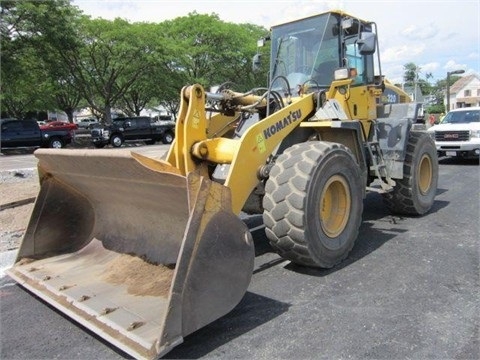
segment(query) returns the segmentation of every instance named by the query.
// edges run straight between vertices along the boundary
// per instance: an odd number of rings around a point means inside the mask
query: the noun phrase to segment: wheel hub
[[[334,238],[340,235],[345,228],[348,221],[351,208],[351,200],[349,188],[347,181],[341,175],[335,175],[330,178],[325,185],[320,198],[320,222],[323,230],[328,237]]]
[[[432,163],[430,157],[425,154],[421,159],[419,164],[417,176],[418,178],[418,186],[420,191],[422,195],[426,195],[430,188],[432,183],[433,173]]]

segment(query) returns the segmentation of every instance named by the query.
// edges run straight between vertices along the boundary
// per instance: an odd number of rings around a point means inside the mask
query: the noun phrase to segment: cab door
[[[136,118],[137,126],[137,139],[150,139],[151,137],[151,133],[150,120],[147,118],[138,118],[137,120]]]
[[[350,95],[347,103],[352,119],[364,120],[369,119],[374,119],[376,116],[376,101],[373,87],[368,85],[373,85],[373,59],[372,55],[362,55],[359,50],[356,36],[346,40],[345,49],[346,66],[348,67],[350,76],[353,80],[350,89]]]

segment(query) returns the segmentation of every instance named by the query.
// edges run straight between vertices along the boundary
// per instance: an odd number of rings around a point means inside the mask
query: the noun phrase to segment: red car
[[[64,130],[74,130],[78,129],[78,128],[77,124],[69,123],[70,122],[56,121],[52,121],[40,126],[40,129],[48,129],[53,130],[51,129]]]

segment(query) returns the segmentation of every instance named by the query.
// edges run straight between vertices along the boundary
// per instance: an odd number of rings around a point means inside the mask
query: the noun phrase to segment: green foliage
[[[421,89],[423,95],[432,95],[434,99],[433,104],[426,109],[427,113],[441,114],[445,112],[444,98],[446,90],[447,79],[442,79],[435,82],[435,84],[431,84],[429,81],[432,77],[432,73],[427,73],[424,80],[420,78],[421,68],[413,63],[408,63],[404,65],[405,72],[404,75],[404,80],[406,85],[414,86],[415,80],[417,84]],[[454,84],[461,76],[450,76],[450,86]]]
[[[263,28],[249,24],[237,24],[222,22],[216,14],[208,15],[194,13],[163,23],[165,35],[170,40],[175,57],[172,66],[182,72],[185,79],[190,83],[199,83],[206,87],[217,86],[228,81],[234,82],[239,90],[245,90],[253,85],[254,80],[251,71],[251,60],[256,51],[256,40],[267,32]]]
[[[416,85],[420,87],[422,94],[425,95],[431,94],[433,89],[428,80],[433,76],[430,72],[425,75],[425,79],[420,79],[420,75],[422,72],[420,67],[413,63],[408,63],[404,65],[404,85],[412,87]]]
[[[445,107],[442,102],[442,104],[438,104],[432,105],[426,108],[426,112],[430,114],[440,114],[445,113]]]
[[[37,110],[50,105],[44,95],[48,90],[48,84],[45,80],[45,71],[37,61],[34,53],[30,48],[26,48],[21,51],[16,51],[15,56],[8,66],[8,72],[2,64],[2,93],[1,91],[2,112],[7,112],[11,117],[24,118],[28,112]]]
[[[111,20],[83,18],[81,25],[81,45],[76,52],[64,52],[64,56],[70,67],[70,72],[74,79],[78,89],[91,108],[103,114],[106,121],[111,121],[111,109],[116,106],[131,105],[128,100],[137,99],[141,91],[145,86],[141,84],[142,79],[147,79],[151,71],[157,66],[161,66],[162,50],[151,41],[147,31],[148,25],[131,24],[124,20],[119,19]],[[146,101],[141,102],[135,101],[134,109],[145,105]]]
[[[23,118],[27,112],[33,112],[54,107],[59,107],[64,110],[56,101],[56,93],[60,88],[56,83],[68,73],[57,52],[76,47],[75,19],[81,14],[75,8],[71,7],[67,0],[44,0],[40,1],[2,1],[0,10],[2,15],[0,24],[2,56],[1,77],[2,85],[2,111],[12,116]]]
[[[22,1],[2,1],[0,10],[2,16],[0,25],[2,56],[1,79],[1,90],[2,111],[12,116],[24,117],[27,112],[49,109],[60,109],[66,112],[72,122],[74,110],[81,106],[87,106],[107,120],[111,120],[111,108],[119,108],[130,114],[139,114],[142,109],[160,104],[175,114],[178,110],[180,92],[183,86],[198,82],[207,88],[231,82],[231,87],[238,91],[245,91],[265,84],[267,69],[258,75],[251,72],[251,62],[256,50],[256,40],[268,33],[265,28],[250,24],[236,24],[224,22],[215,14],[203,15],[195,13],[160,23],[130,23],[121,19],[114,20],[92,19],[84,15],[67,0],[27,0]]]
[[[412,86],[413,86],[414,83],[418,81],[419,77],[419,72],[420,74],[421,69],[420,67],[413,63],[408,63],[404,65],[404,71],[405,69],[404,76],[404,81],[405,85]]]

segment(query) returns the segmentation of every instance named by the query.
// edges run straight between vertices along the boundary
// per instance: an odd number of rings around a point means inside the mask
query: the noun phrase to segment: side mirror
[[[131,122],[125,122],[124,125],[126,128],[131,127],[132,123],[131,125]]]
[[[376,47],[376,34],[369,32],[362,32],[358,41],[357,42],[359,49],[360,54],[363,55],[370,55],[375,53]]]

